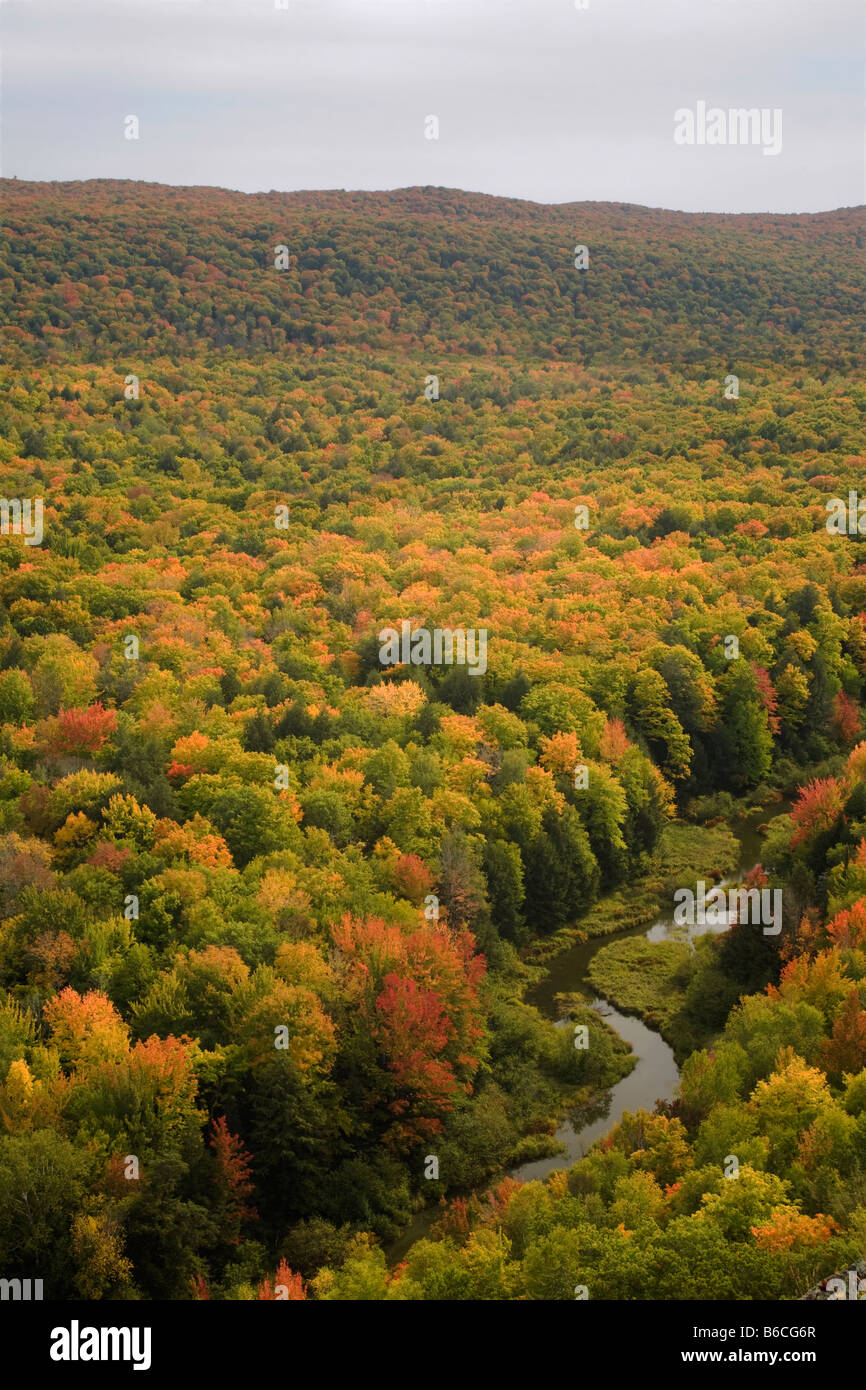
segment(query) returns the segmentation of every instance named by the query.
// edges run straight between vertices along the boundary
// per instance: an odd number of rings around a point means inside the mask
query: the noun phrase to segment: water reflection
[[[632,1071],[611,1089],[565,1115],[555,1134],[564,1151],[553,1157],[528,1162],[511,1171],[511,1176],[527,1181],[544,1179],[555,1170],[567,1168],[584,1156],[592,1144],[609,1133],[626,1111],[653,1110],[657,1100],[672,1101],[679,1082],[679,1071],[670,1045],[638,1018],[624,1014],[596,994],[587,979],[588,966],[596,952],[612,941],[641,935],[652,942],[683,941],[694,951],[694,939],[708,931],[725,932],[729,923],[681,926],[673,922],[673,904],[651,927],[641,926],[577,944],[551,961],[546,977],[526,993],[526,1001],[563,1027],[570,1021],[562,1017],[558,995],[581,995],[630,1044],[637,1061]],[[759,828],[774,817],[788,812],[791,804],[784,801],[729,823],[740,844],[739,862],[733,877],[719,880],[719,887],[740,883],[760,861],[763,836]],[[389,1264],[401,1259],[412,1244],[423,1236],[440,1213],[434,1206],[421,1211],[389,1250]]]
[[[556,1131],[556,1139],[565,1146],[563,1152],[553,1157],[529,1162],[513,1170],[511,1176],[525,1180],[542,1179],[556,1169],[567,1168],[586,1153],[591,1145],[610,1131],[626,1111],[652,1110],[657,1100],[669,1101],[674,1098],[680,1074],[671,1048],[658,1033],[633,1016],[621,1013],[589,989],[588,1001],[631,1046],[637,1062],[632,1071],[596,1102],[589,1112],[576,1108],[565,1116]],[[641,935],[651,942],[678,941],[687,944],[693,953],[695,938],[707,932],[723,933],[735,918],[733,914],[723,914],[721,923],[675,924],[672,906],[648,929],[644,926],[581,943],[553,960],[548,975],[525,997],[548,1017],[556,1017],[559,1011],[556,995],[586,993],[588,967],[596,952],[612,941]],[[760,861],[762,835],[759,828],[770,818],[787,812],[790,804],[783,802],[732,822],[730,828],[739,841],[739,862],[733,876],[719,880],[718,888],[741,882]]]
[[[556,1131],[556,1139],[564,1145],[564,1152],[551,1157],[529,1162],[512,1171],[511,1176],[524,1180],[543,1179],[555,1170],[569,1167],[584,1155],[596,1140],[605,1136],[626,1112],[642,1108],[653,1109],[656,1100],[672,1100],[679,1080],[679,1071],[671,1048],[660,1036],[635,1017],[623,1014],[598,997],[594,997],[590,1004],[604,1014],[608,1023],[630,1044],[638,1060],[632,1071],[612,1088],[598,1097],[590,1107],[577,1107],[565,1116]]]

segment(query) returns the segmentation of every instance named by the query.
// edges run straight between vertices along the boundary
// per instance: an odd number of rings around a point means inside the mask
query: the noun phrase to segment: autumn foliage
[[[827,502],[863,482],[862,211],[731,219],[589,203],[554,208],[444,189],[251,195],[111,180],[64,185],[5,180],[0,266],[4,359],[0,438],[4,496],[45,499],[43,543],[0,534],[0,1250],[5,1278],[43,1271],[50,1299],[572,1299],[581,1282],[598,1298],[719,1298],[796,1298],[821,1262],[846,1261],[863,1242],[866,925],[866,573],[853,538],[827,532]],[[784,891],[785,925],[778,941],[748,926],[641,958],[683,957],[644,1018],[675,1047],[681,1091],[656,1114],[625,1115],[580,1162],[543,1183],[500,1176],[551,1157],[562,1108],[606,1096],[634,1061],[614,1028],[570,997],[593,1043],[584,1054],[531,991],[562,947],[657,920],[682,876],[725,876],[725,821],[760,803],[767,834],[746,886]],[[380,632],[411,627],[487,633],[486,665],[382,665]],[[389,1273],[385,1251],[422,1205],[445,1201],[443,1222]],[[574,274],[574,238],[592,245],[592,276]],[[724,396],[724,363],[743,373],[739,400]],[[723,1178],[726,1154],[742,1154],[738,1181]],[[289,268],[275,271],[274,240],[290,246]]]

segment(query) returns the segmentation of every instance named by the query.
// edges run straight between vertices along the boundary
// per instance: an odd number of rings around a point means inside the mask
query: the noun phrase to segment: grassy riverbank
[[[741,840],[726,824],[702,825],[676,822],[666,827],[646,875],[599,900],[579,921],[546,938],[538,939],[501,969],[495,985],[489,980],[493,1043],[489,1071],[462,1119],[450,1124],[438,1146],[446,1158],[447,1180],[429,1184],[432,1198],[483,1189],[498,1174],[562,1151],[555,1136],[558,1119],[568,1107],[584,1106],[628,1074],[638,1062],[628,1043],[573,991],[555,995],[560,1018],[568,1018],[571,1025],[559,1028],[523,998],[528,986],[545,979],[555,958],[576,944],[651,924],[671,910],[674,888],[700,878],[716,882],[734,873],[741,859]],[[715,938],[699,939],[692,952],[684,941],[648,942],[644,936],[628,936],[599,947],[586,968],[587,981],[622,1012],[634,1014],[660,1033],[673,1049],[678,1065],[716,1034],[740,990],[717,967]],[[436,1218],[429,1200],[392,1246],[389,1258],[398,1259]],[[582,1023],[589,1029],[589,1047],[583,1052],[574,1048],[574,1025]],[[738,814],[754,813],[759,807],[736,806]]]
[[[689,943],[673,940],[650,942],[643,936],[614,941],[598,950],[589,963],[587,973],[592,986],[618,1009],[638,1016],[648,1026],[656,1029],[672,1048],[680,1066],[691,1052],[708,1044],[717,1033],[741,994],[765,987],[769,958],[758,944],[745,953],[733,932],[718,937],[710,933]],[[712,842],[689,832],[695,828],[677,826],[663,847],[669,894],[676,886],[702,879],[713,881],[732,873],[739,861],[739,841],[727,827],[713,827],[704,832],[715,837]],[[696,855],[712,846],[714,857],[701,860]],[[768,809],[768,819],[772,819],[774,807]]]
[[[565,1006],[572,1023],[586,1023],[591,1045],[584,1054],[573,1047],[574,1027],[556,1029],[521,999],[527,984],[545,978],[551,960],[576,943],[651,924],[670,907],[675,886],[702,877],[715,881],[732,872],[739,861],[740,843],[728,826],[699,826],[678,822],[667,826],[646,875],[599,900],[580,920],[550,937],[534,941],[501,977],[491,1000],[492,1037],[491,1074],[479,1091],[502,1100],[511,1139],[502,1131],[498,1146],[476,1148],[477,1123],[470,1126],[475,1135],[460,1133],[463,1149],[449,1149],[448,1173],[460,1188],[482,1180],[482,1169],[496,1166],[495,1147],[505,1168],[556,1153],[555,1121],[566,1105],[578,1104],[616,1084],[636,1063],[627,1043],[595,1013],[570,1000]],[[591,965],[602,958],[598,978],[589,970],[593,986],[627,1012],[634,1012],[665,1036],[680,1059],[702,1042],[702,1035],[681,1007],[689,974],[688,949],[675,944],[658,952],[642,939],[631,938],[602,948]]]
[[[594,988],[619,1010],[639,1016],[644,1023],[657,1030],[673,1049],[678,1063],[705,1041],[707,1036],[687,1006],[687,991],[694,971],[688,944],[672,941],[652,943],[641,937],[613,942],[601,948],[589,964],[588,976]]]
[[[726,825],[708,827],[676,822],[667,826],[661,836],[658,850],[644,876],[599,899],[583,917],[548,937],[533,941],[523,952],[524,961],[533,967],[543,964],[578,942],[652,924],[670,904],[674,888],[700,877],[715,881],[733,872],[739,860],[739,841]]]
[[[558,1119],[567,1108],[586,1105],[630,1073],[637,1061],[628,1044],[601,1016],[572,995],[560,996],[560,1016],[569,1018],[570,1024],[559,1028],[523,998],[528,986],[545,978],[551,961],[574,944],[650,924],[670,909],[674,887],[699,877],[716,881],[735,870],[741,845],[726,825],[708,827],[677,822],[667,826],[645,875],[599,900],[579,921],[531,944],[518,956],[502,957],[499,970],[487,982],[491,1048],[488,1067],[471,1100],[458,1107],[436,1142],[441,1178],[425,1185],[427,1202],[480,1188],[497,1174],[562,1151],[555,1135]],[[643,938],[628,938],[601,948],[588,971],[592,985],[624,1011],[639,1015],[669,1041],[680,1060],[703,1040],[682,1011],[683,992],[688,982],[688,948],[675,942],[652,948]],[[574,1046],[576,1023],[587,1026],[589,1047],[581,1049]],[[405,1231],[394,1249],[404,1249]]]
[[[555,1137],[560,1117],[568,1110],[588,1109],[635,1067],[637,1060],[628,1042],[595,1011],[576,998],[563,1001],[563,1012],[571,1022],[560,1028],[503,987],[491,1004],[496,1023],[489,1067],[474,1097],[459,1107],[433,1145],[439,1161],[439,1177],[424,1184],[426,1201],[404,1210],[403,1221],[380,1227],[377,1233],[386,1240],[389,1265],[397,1263],[416,1240],[423,1238],[440,1215],[441,1201],[483,1191],[520,1165],[562,1153],[564,1145]],[[586,1048],[575,1047],[575,1025],[587,1027]]]

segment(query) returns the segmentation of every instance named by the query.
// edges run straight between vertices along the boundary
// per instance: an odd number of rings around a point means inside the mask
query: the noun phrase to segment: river
[[[588,940],[573,946],[551,960],[547,975],[526,993],[526,1001],[559,1026],[569,1026],[568,1018],[560,1018],[556,995],[580,993],[631,1046],[637,1061],[632,1071],[590,1106],[572,1109],[560,1122],[555,1137],[564,1149],[553,1156],[528,1162],[510,1171],[510,1176],[523,1181],[542,1180],[555,1170],[569,1167],[586,1153],[591,1145],[610,1131],[626,1111],[653,1110],[656,1100],[673,1100],[680,1075],[672,1050],[662,1037],[636,1017],[619,1012],[595,992],[587,977],[589,965],[596,952],[613,941],[641,935],[654,942],[673,939],[683,941],[706,931],[725,931],[726,925],[685,928],[674,923],[672,906],[649,927],[643,926]],[[730,828],[740,843],[738,870],[718,886],[740,882],[760,860],[762,837],[758,826],[790,810],[789,802],[780,802],[729,822]],[[441,1211],[438,1206],[423,1209],[388,1250],[389,1264],[401,1260],[411,1245],[424,1236]]]

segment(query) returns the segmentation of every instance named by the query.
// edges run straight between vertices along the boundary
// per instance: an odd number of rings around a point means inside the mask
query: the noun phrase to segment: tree
[[[663,679],[668,689],[671,708],[688,736],[705,733],[711,728],[715,715],[715,694],[712,682],[699,657],[680,644],[674,646],[654,648],[650,655],[651,664]]]
[[[213,823],[224,838],[236,864],[243,867],[258,855],[280,848],[291,842],[294,820],[281,804],[273,792],[260,787],[239,785],[208,788],[199,807],[193,803],[200,792],[194,779],[184,790],[184,796],[189,791],[190,810],[198,809]]]
[[[553,807],[544,812],[541,832],[532,844],[527,855],[525,880],[527,901],[530,905],[530,924],[543,931],[549,932],[580,915],[597,897],[600,880],[599,866],[591,848],[589,838],[574,808],[567,805],[560,813]]]
[[[365,780],[372,786],[375,793],[381,800],[386,801],[392,796],[398,787],[408,787],[410,779],[410,764],[406,755],[396,742],[388,740],[365,761],[364,772]]]
[[[459,1081],[443,1056],[453,1027],[435,990],[423,989],[415,980],[392,973],[385,976],[382,989],[375,1002],[377,1018],[374,1035],[388,1058],[388,1064],[395,1074],[398,1092],[409,1091],[413,1094],[412,1109],[418,1117],[408,1114],[409,1107],[403,1098],[391,1102],[394,1113],[407,1116],[396,1128],[395,1138],[399,1143],[404,1138],[423,1138],[439,1131],[439,1119],[427,1119],[427,1113],[442,1114],[452,1108]]]
[[[796,829],[790,843],[793,849],[819,836],[834,834],[843,812],[845,796],[842,784],[836,778],[814,779],[798,791],[798,796],[790,815]]]
[[[91,990],[83,996],[68,986],[44,1005],[43,1016],[51,1030],[54,1043],[64,1064],[72,1069],[85,1071],[99,1063],[119,1061],[126,1056],[128,1045],[128,1030],[115,1007],[105,995]]]
[[[254,1192],[254,1184],[251,1177],[251,1160],[241,1139],[230,1132],[225,1117],[221,1116],[212,1120],[210,1144],[215,1158],[215,1184],[218,1196],[217,1211],[222,1238],[232,1245],[240,1244],[242,1225],[257,1218],[258,1214],[250,1202]]]
[[[547,1300],[574,1301],[576,1285],[584,1285],[591,1289],[595,1287],[593,1278],[596,1262],[599,1233],[593,1231],[589,1242],[583,1229],[558,1229],[550,1231],[532,1243],[523,1257],[520,1273],[520,1282],[530,1300]]]
[[[250,1066],[256,1068],[272,1056],[275,1049],[290,1058],[302,1076],[314,1080],[330,1071],[336,1049],[335,1026],[315,991],[306,984],[297,984],[278,978],[273,968],[260,966],[248,979],[238,984],[232,998],[233,1038],[242,1047]]]
[[[91,1178],[93,1159],[91,1154],[50,1128],[41,1128],[26,1134],[0,1136],[0,1247],[3,1253],[4,1277],[43,1277],[46,1296],[58,1298],[69,1290],[65,1283],[74,1266],[70,1228]]]
[[[346,1011],[342,1021],[340,1065],[351,1068],[354,1084],[362,1089],[368,1111],[375,1105],[380,1112],[377,1122],[386,1144],[399,1152],[411,1147],[418,1139],[438,1132],[460,1089],[468,1095],[482,1057],[484,1032],[479,991],[485,968],[484,958],[476,955],[472,936],[439,926],[431,930],[426,926],[407,933],[378,919],[361,920],[346,917],[332,934],[339,954],[338,977]]]
[[[822,1111],[829,1109],[833,1103],[826,1079],[817,1068],[809,1066],[790,1047],[781,1049],[775,1071],[765,1080],[759,1081],[749,1102],[749,1109],[757,1121],[759,1131],[770,1140],[770,1163],[774,1170],[787,1170],[795,1158],[801,1135]]]
[[[843,748],[848,747],[855,743],[861,732],[861,719],[859,707],[855,701],[843,691],[839,691],[834,698],[831,722],[834,734]]]
[[[617,765],[617,778],[625,791],[628,809],[623,835],[629,847],[632,863],[639,863],[641,855],[651,853],[655,848],[665,824],[672,814],[674,801],[672,788],[655,766],[635,747],[627,750]]]
[[[216,1224],[205,1206],[188,1195],[186,1188],[190,1168],[174,1148],[168,1147],[148,1160],[145,1183],[141,1183],[125,1216],[126,1254],[132,1261],[136,1284],[148,1299],[186,1300],[190,1298],[195,1278],[200,1275],[204,1249],[214,1249],[219,1235]]]
[[[466,836],[460,830],[444,836],[441,844],[438,877],[439,895],[448,912],[448,923],[460,931],[469,928],[476,932],[486,923],[488,912],[485,881]]]
[[[116,1296],[129,1290],[133,1268],[132,1263],[124,1254],[123,1234],[117,1217],[106,1207],[76,1213],[71,1226],[71,1248],[76,1267],[75,1286],[80,1298],[88,1300]]]
[[[57,633],[40,639],[40,650],[30,676],[38,713],[44,716],[56,715],[63,708],[78,708],[89,705],[95,699],[97,663],[91,654],[78,648],[68,635]]]
[[[820,1009],[801,999],[777,999],[766,994],[746,996],[731,1013],[723,1033],[724,1042],[737,1043],[742,1050],[742,1083],[748,1091],[762,1078],[768,1077],[774,1069],[781,1049],[792,1046],[800,1057],[813,1064],[819,1060],[821,1042],[825,1029],[824,1015]]]
[[[522,720],[536,725],[541,734],[550,737],[560,733],[574,733],[587,756],[594,757],[598,754],[599,743],[605,724],[605,717],[595,706],[590,698],[581,691],[559,681],[536,685],[521,701],[520,712]]]
[[[813,1217],[802,1214],[794,1207],[781,1207],[774,1212],[770,1221],[763,1225],[751,1227],[758,1248],[776,1254],[790,1250],[794,1247],[822,1246],[830,1239],[837,1228],[833,1219],[820,1213]]]
[[[271,1283],[270,1278],[266,1276],[259,1287],[258,1300],[272,1300],[299,1301],[306,1300],[306,1291],[300,1274],[293,1272],[284,1258],[277,1267],[273,1285]]]
[[[681,1075],[678,1104],[688,1123],[694,1124],[708,1116],[716,1106],[737,1100],[742,1086],[746,1067],[747,1055],[745,1048],[734,1041],[725,1041],[711,1052],[701,1049],[691,1053],[684,1063]]]
[[[608,719],[601,737],[599,755],[602,760],[615,766],[619,764],[630,746],[622,720],[618,718]]]
[[[633,680],[629,694],[629,711],[633,725],[644,735],[654,757],[660,761],[665,772],[674,779],[680,780],[688,776],[691,763],[692,747],[690,740],[676,716],[668,706],[670,696],[662,676],[656,671],[647,669],[640,672]]]
[[[766,669],[756,664],[754,671],[756,686],[762,703],[766,712],[769,731],[775,737],[781,732],[781,722],[777,714],[779,703],[779,696]]]
[[[0,723],[24,724],[31,716],[34,708],[34,696],[31,684],[26,672],[17,668],[0,672]]]
[[[393,877],[397,891],[416,906],[420,905],[432,887],[433,875],[427,866],[418,855],[400,855],[395,862],[393,870]]]
[[[244,731],[244,746],[248,751],[269,753],[273,750],[275,742],[275,735],[272,721],[266,713],[260,711],[247,722]]]
[[[540,743],[541,750],[539,760],[540,764],[553,774],[572,778],[576,767],[582,759],[577,735],[573,732],[555,734],[550,738],[542,737]]]
[[[49,847],[37,838],[25,838],[14,832],[0,836],[0,918],[14,915],[20,893],[27,886],[44,891],[54,887],[55,877],[51,869],[51,853]]]
[[[859,948],[866,945],[866,899],[859,899],[848,909],[844,909],[836,914],[826,925],[826,932],[833,943],[841,948]]]
[[[384,1252],[372,1243],[369,1236],[359,1235],[353,1243],[341,1268],[336,1271],[326,1268],[317,1275],[313,1282],[317,1299],[327,1301],[379,1301],[388,1298],[389,1276]]]
[[[113,710],[104,708],[99,702],[86,709],[61,709],[54,725],[49,731],[46,750],[51,757],[65,754],[94,755],[101,751],[107,740],[117,727],[117,713]]]
[[[856,1075],[866,1064],[866,1010],[862,1007],[858,988],[852,985],[843,1008],[834,1021],[831,1038],[822,1041],[821,1054],[827,1072],[836,1082],[841,1081],[844,1074]]]
[[[628,801],[625,791],[616,776],[605,765],[594,763],[590,766],[587,788],[575,791],[575,804],[587,830],[592,851],[598,861],[603,880],[608,884],[614,884],[622,880],[628,869],[628,847],[622,831],[628,816]]]
[[[755,786],[765,778],[770,768],[772,755],[772,739],[767,708],[759,681],[752,666],[742,658],[730,663],[730,668],[719,680],[719,749],[718,758],[721,776],[725,784],[737,789]]]
[[[527,938],[528,932],[524,911],[525,895],[523,861],[518,845],[499,839],[488,838],[485,842],[484,857],[484,870],[492,920],[500,936],[518,945]]]
[[[356,832],[352,815],[343,798],[338,791],[326,788],[314,788],[300,796],[300,801],[304,824],[326,830],[337,845],[344,846],[351,842]]]
[[[138,850],[150,849],[154,843],[157,818],[148,806],[142,806],[134,796],[114,794],[110,799],[107,808],[103,813],[103,820],[108,834],[115,840],[128,842]]]
[[[726,1240],[732,1242],[743,1242],[748,1240],[754,1228],[767,1222],[777,1208],[785,1202],[788,1189],[786,1183],[773,1173],[758,1172],[746,1164],[740,1164],[737,1179],[724,1181],[718,1192],[705,1194],[695,1220],[714,1225]]]

